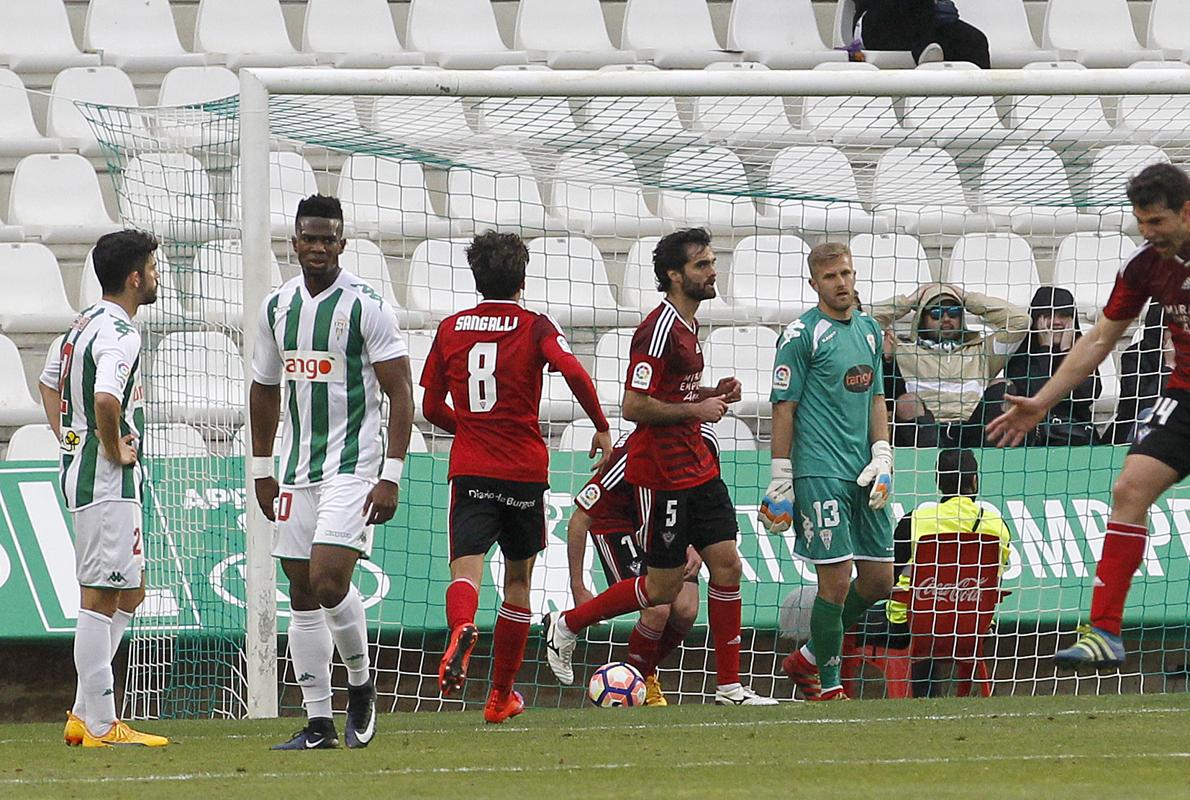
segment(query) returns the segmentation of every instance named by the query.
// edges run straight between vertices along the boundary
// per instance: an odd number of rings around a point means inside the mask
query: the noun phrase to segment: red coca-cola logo
[[[983,589],[981,581],[975,577],[960,579],[957,584],[948,584],[940,583],[932,575],[915,588],[915,598],[924,601],[931,600],[955,604],[962,603],[977,603],[980,597],[980,593]]]

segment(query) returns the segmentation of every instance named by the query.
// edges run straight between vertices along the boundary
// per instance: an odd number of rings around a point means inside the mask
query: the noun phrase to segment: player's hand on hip
[[[137,461],[137,455],[135,447],[135,440],[136,438],[134,434],[125,434],[119,441],[117,445],[117,451],[112,458],[109,454],[112,461],[123,466],[134,465]]]
[[[727,410],[728,404],[723,397],[716,396],[706,398],[692,405],[696,418],[701,422],[717,422],[723,417]]]
[[[739,402],[742,397],[742,384],[735,376],[728,376],[719,380],[715,390],[715,394],[720,397],[728,404]]]
[[[613,448],[613,442],[609,431],[598,431],[593,435],[591,446],[588,454],[590,458],[595,458],[597,453],[601,454],[598,460],[593,466],[592,470],[597,472],[603,468],[610,459]]]
[[[275,503],[279,493],[279,484],[275,477],[269,476],[254,479],[254,489],[258,505],[263,515],[270,521],[276,521]]]
[[[367,525],[383,524],[394,516],[399,500],[399,484],[386,480],[379,480],[369,493],[365,501],[363,512]]]
[[[791,460],[787,458],[773,458],[771,466],[772,479],[761,502],[758,516],[763,527],[771,534],[779,534],[789,529],[792,525],[795,500],[792,481],[792,469]]]
[[[999,447],[1014,447],[1023,443],[1025,439],[1043,420],[1048,410],[1047,406],[1032,397],[1024,397],[1006,394],[1003,401],[1009,406],[1006,411],[988,424],[986,434],[988,442]]]
[[[886,504],[891,493],[892,474],[892,449],[888,441],[879,440],[872,443],[870,448],[871,460],[857,478],[857,484],[861,486],[871,486],[869,497],[869,505],[871,509],[876,510],[882,509]]]

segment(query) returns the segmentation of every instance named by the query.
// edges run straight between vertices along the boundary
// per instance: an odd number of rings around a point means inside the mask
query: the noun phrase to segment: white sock
[[[103,614],[85,609],[80,609],[74,642],[74,660],[82,692],[85,711],[84,722],[93,736],[104,736],[116,721],[114,681],[111,665],[111,620]]]
[[[110,639],[111,657],[113,662],[125,631],[133,618],[133,614],[118,608],[110,621],[111,630]],[[85,719],[86,704],[81,682],[76,682],[76,695],[72,711],[75,716]]]
[[[358,686],[367,683],[370,677],[370,664],[367,640],[366,618],[361,596],[352,585],[343,600],[333,608],[323,608],[336,648],[348,672],[349,685]]]
[[[800,652],[803,657],[810,664],[816,666],[816,658],[812,650],[810,649],[808,643],[800,648]]]
[[[303,701],[308,718],[332,718],[331,700],[330,664],[333,652],[333,645],[323,609],[311,610],[292,610],[288,636],[288,644],[295,674],[303,696]]]

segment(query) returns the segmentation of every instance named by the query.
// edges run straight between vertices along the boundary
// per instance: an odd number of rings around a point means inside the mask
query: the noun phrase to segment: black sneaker
[[[353,749],[367,747],[373,737],[376,727],[375,701],[376,695],[373,680],[362,685],[348,687],[348,703],[345,732],[346,746]]]
[[[298,750],[333,749],[338,747],[338,735],[332,720],[328,718],[313,718],[308,721],[306,727],[296,732],[289,741],[272,746],[271,750]]]

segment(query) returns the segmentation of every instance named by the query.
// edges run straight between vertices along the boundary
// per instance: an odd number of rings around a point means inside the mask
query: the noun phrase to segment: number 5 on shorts
[[[678,503],[677,499],[671,499],[667,501],[665,508],[665,514],[664,527],[669,528],[673,527],[677,523]]]

